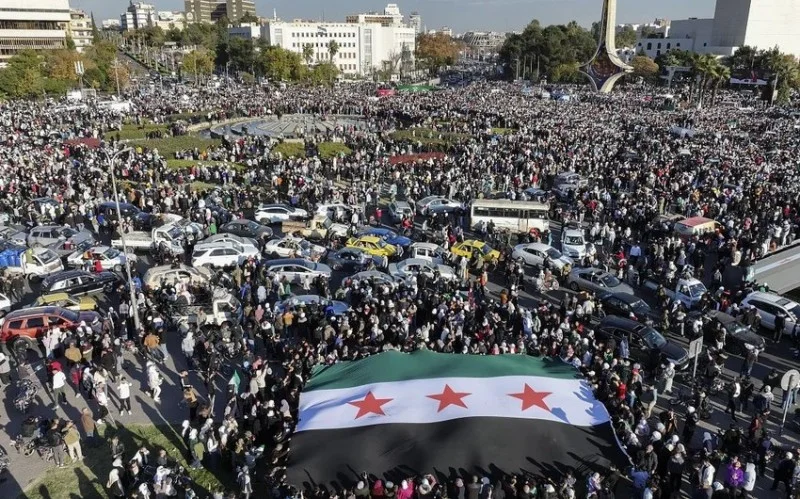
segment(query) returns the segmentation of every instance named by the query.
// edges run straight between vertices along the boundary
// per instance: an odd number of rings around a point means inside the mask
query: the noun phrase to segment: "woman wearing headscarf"
[[[123,485],[119,475],[119,470],[113,467],[109,474],[107,483],[106,487],[109,489],[109,493],[110,497],[117,498],[121,498],[125,497],[125,493]]]

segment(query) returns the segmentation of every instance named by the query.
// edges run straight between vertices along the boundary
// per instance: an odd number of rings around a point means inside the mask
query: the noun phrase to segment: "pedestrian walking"
[[[130,395],[131,383],[126,379],[128,377],[122,376],[118,385],[117,386],[117,394],[120,401],[120,415],[123,415],[123,412],[127,410],[128,415],[132,415],[130,399]]]
[[[96,426],[95,421],[89,408],[83,408],[81,415],[81,421],[82,427],[86,436],[87,445],[90,447],[95,447],[95,435]]]
[[[729,384],[727,391],[728,396],[728,400],[726,408],[726,414],[730,411],[732,421],[736,421],[736,413],[738,408],[739,402],[739,398],[741,394],[741,386],[738,376]]]

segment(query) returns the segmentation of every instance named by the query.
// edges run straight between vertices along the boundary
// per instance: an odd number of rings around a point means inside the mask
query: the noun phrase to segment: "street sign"
[[[796,388],[800,383],[800,371],[792,369],[785,373],[781,380],[781,388],[784,390],[790,390]]]
[[[692,359],[700,355],[702,351],[703,343],[703,339],[704,338],[700,337],[693,340],[689,343],[688,354],[689,359]]]

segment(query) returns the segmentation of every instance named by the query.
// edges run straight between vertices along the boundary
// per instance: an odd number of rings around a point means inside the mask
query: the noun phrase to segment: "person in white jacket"
[[[743,490],[745,491],[744,498],[749,499],[756,497],[751,493],[754,491],[756,480],[756,467],[755,463],[748,462],[745,467]]]
[[[152,361],[148,361],[147,373],[148,379],[148,384],[150,391],[151,389],[153,400],[160,403],[160,396],[161,390],[160,386],[162,382],[162,378],[155,365]]]

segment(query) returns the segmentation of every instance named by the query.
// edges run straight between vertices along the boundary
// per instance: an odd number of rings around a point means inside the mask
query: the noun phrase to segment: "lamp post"
[[[128,253],[124,231],[120,229],[120,237],[122,242],[126,272],[128,280],[128,285],[131,303],[130,306],[133,314],[134,324],[137,334],[140,329],[140,321],[138,311],[138,307],[135,288],[132,280],[132,276],[129,259],[127,257]],[[117,151],[110,156],[106,150],[104,153],[109,164],[111,174],[114,199],[119,223],[121,223],[122,219],[115,175],[115,162],[118,156],[124,153],[130,153],[135,150],[131,146]]]

